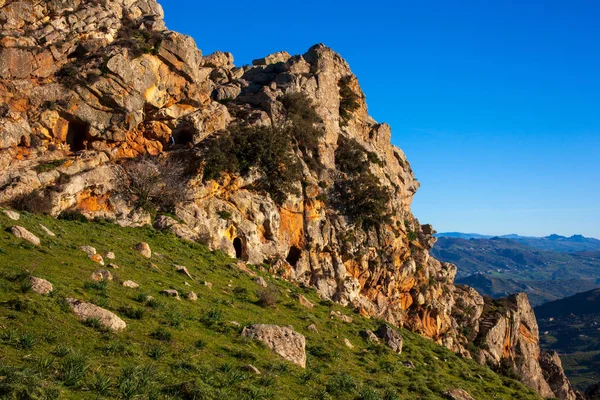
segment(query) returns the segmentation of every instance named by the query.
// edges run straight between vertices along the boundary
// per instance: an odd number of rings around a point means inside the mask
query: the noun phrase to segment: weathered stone
[[[252,63],[254,65],[266,65],[280,63],[285,63],[291,58],[290,54],[285,51],[281,51],[269,55],[263,58],[253,60]]]
[[[135,247],[135,248],[142,256],[147,258],[151,258],[152,254],[150,247],[147,242],[139,242]]]
[[[255,282],[260,286],[265,287],[265,288],[269,286],[268,285],[266,281],[263,277],[259,276],[255,278]]]
[[[23,227],[19,226],[12,226],[10,229],[11,233],[18,238],[28,241],[33,244],[39,246],[40,244],[40,239],[36,236]]]
[[[93,256],[93,255],[97,254],[96,249],[90,246],[86,246],[80,246],[79,248],[89,256]]]
[[[89,256],[89,258],[93,261],[102,265],[104,265],[104,261],[101,255],[97,254],[94,254]]]
[[[31,290],[36,293],[43,295],[47,295],[51,293],[53,290],[53,285],[48,281],[44,279],[32,276],[29,280],[31,286]]]
[[[308,326],[307,329],[315,333],[318,333],[318,330],[315,324],[312,324]]]
[[[379,344],[380,342],[379,338],[371,331],[369,330],[365,330],[360,332],[361,336],[365,338],[368,342],[373,343]]]
[[[456,388],[448,391],[444,393],[444,397],[450,400],[475,400],[469,393],[462,389]]]
[[[191,290],[188,294],[187,292],[186,298],[191,301],[197,301],[198,297],[196,293],[192,291]]]
[[[57,236],[45,226],[41,224],[39,224],[40,228],[49,236],[54,237]]]
[[[352,317],[345,315],[338,311],[331,311],[330,314],[331,318],[335,318],[334,317],[343,322],[348,323],[352,323],[353,320]]]
[[[3,213],[9,218],[16,221],[20,219],[20,214],[17,212],[10,210],[6,210],[8,209],[4,210],[3,209]]]
[[[139,288],[139,284],[131,280],[127,280],[123,282],[122,281],[122,286],[127,288],[131,288],[136,289],[134,288]]]
[[[234,59],[232,53],[226,52],[217,51],[209,55],[203,57],[203,63],[205,67],[230,69],[234,67]]]
[[[192,277],[188,270],[185,266],[178,265],[174,265],[176,272],[177,272],[186,276],[190,278],[192,278]]]
[[[177,290],[169,289],[165,290],[162,290],[160,293],[168,297],[173,297],[177,299],[178,300],[180,300],[180,298],[179,294]]]
[[[99,269],[99,270],[94,271],[90,277],[91,280],[98,281],[104,281],[102,280],[108,281],[112,281],[113,277],[111,273],[107,270],[103,269]]]
[[[248,364],[246,367],[247,370],[256,375],[261,375],[261,374],[260,370],[251,364]]]
[[[106,251],[104,254],[104,258],[112,260],[114,260],[116,257],[114,253],[109,251]]]
[[[344,338],[344,343],[348,348],[353,349],[354,347],[350,341],[348,340],[350,339]]]
[[[392,328],[386,324],[382,324],[376,333],[377,335],[383,342],[385,344],[396,353],[402,353],[403,339],[399,332]]]
[[[290,327],[283,327],[275,325],[259,324],[244,327],[242,334],[243,336],[263,342],[266,346],[285,359],[303,368],[306,367],[305,340],[304,336],[296,332]]]
[[[314,304],[307,299],[303,295],[299,295],[298,298],[299,303],[303,306],[309,309],[312,309],[314,306]]]
[[[102,326],[113,331],[121,331],[125,329],[127,325],[123,320],[113,313],[93,304],[71,298],[67,298],[66,300],[75,314],[80,320],[85,321],[91,319],[97,319]]]

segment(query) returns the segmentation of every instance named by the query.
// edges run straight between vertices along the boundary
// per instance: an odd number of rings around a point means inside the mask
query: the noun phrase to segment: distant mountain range
[[[560,353],[564,368],[567,375],[573,384],[582,389],[591,384],[600,382],[600,289],[595,289],[536,307],[535,311],[540,329],[540,343],[543,348],[556,350]]]
[[[488,239],[497,238],[508,239],[539,249],[560,252],[600,251],[600,240],[595,238],[591,238],[580,235],[574,235],[567,237],[555,234],[543,237],[537,237],[523,236],[515,234],[510,234],[498,236],[486,235],[474,233],[450,232],[436,233],[435,237],[443,237],[464,239],[468,240],[473,239]]]
[[[432,255],[440,260],[457,264],[457,282],[471,286],[486,295],[496,298],[517,292],[527,292],[533,305],[538,305],[572,295],[576,293],[600,287],[600,251],[572,252],[560,252],[541,249],[514,239],[494,237],[487,239],[468,239],[448,237],[440,237],[431,251]]]

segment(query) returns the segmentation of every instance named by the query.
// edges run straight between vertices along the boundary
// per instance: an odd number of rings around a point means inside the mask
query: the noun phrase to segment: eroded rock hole
[[[68,129],[66,141],[69,146],[70,146],[70,150],[74,152],[84,150],[86,149],[87,141],[89,133],[89,127],[87,123],[81,121],[73,120],[68,123]]]
[[[238,259],[242,259],[244,254],[243,242],[242,241],[239,237],[237,237],[233,240],[233,244],[235,251],[237,260]]]
[[[297,264],[301,256],[301,250],[295,246],[292,246],[290,249],[287,257],[286,260],[291,266],[295,267]]]
[[[181,130],[177,132],[173,135],[174,144],[181,145],[185,145],[189,143],[193,143],[193,136],[194,138],[193,132],[192,132],[188,130]]]

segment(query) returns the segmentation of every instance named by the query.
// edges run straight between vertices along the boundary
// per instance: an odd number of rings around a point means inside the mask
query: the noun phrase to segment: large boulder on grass
[[[28,241],[37,246],[40,245],[40,239],[36,236],[23,227],[19,226],[12,226],[10,229],[11,233],[18,238]]]
[[[124,330],[127,326],[125,322],[115,314],[96,305],[71,298],[67,298],[66,300],[77,318],[83,321],[94,319],[98,320],[103,327],[116,332]]]
[[[277,354],[289,361],[303,368],[306,368],[305,337],[301,334],[294,331],[292,327],[283,327],[275,325],[265,324],[255,324],[244,328],[242,332],[243,336],[259,341],[263,343]]]
[[[402,353],[403,339],[400,333],[396,330],[386,324],[382,324],[376,333],[379,338],[392,350],[397,353]]]

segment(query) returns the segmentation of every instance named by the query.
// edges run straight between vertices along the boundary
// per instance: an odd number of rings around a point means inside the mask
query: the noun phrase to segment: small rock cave
[[[193,143],[194,134],[192,131],[185,129],[178,131],[174,133],[173,138],[173,143],[176,145],[186,145],[190,143]]]
[[[68,126],[68,130],[66,140],[67,144],[70,146],[70,150],[73,152],[81,151],[86,149],[89,132],[89,125],[84,122],[76,120],[70,120]]]
[[[296,246],[292,246],[290,249],[286,258],[286,260],[292,267],[296,267],[297,264],[300,258],[302,253],[300,249]]]
[[[236,237],[233,241],[233,245],[235,250],[236,256],[236,258],[241,260],[245,259],[245,257],[246,253],[244,244],[241,238],[240,237]]]

